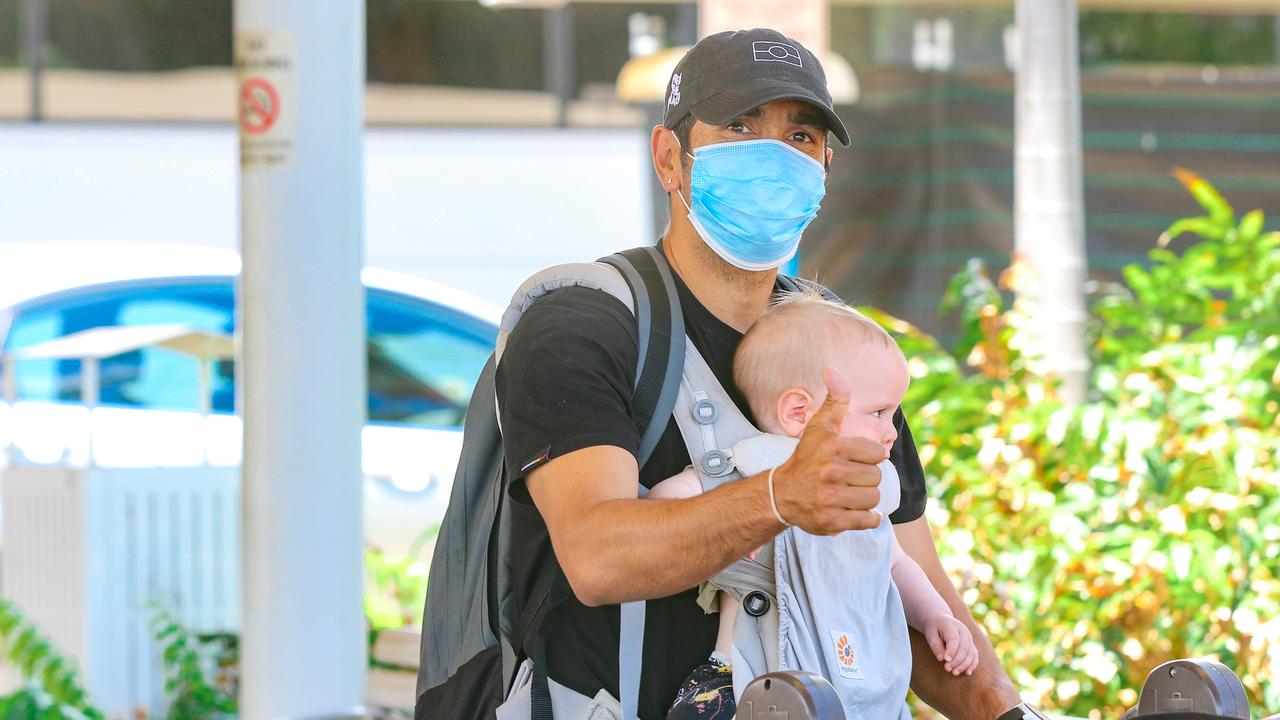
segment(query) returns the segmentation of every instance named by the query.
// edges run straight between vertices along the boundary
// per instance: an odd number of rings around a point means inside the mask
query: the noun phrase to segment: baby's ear
[[[794,387],[786,390],[780,396],[777,403],[777,420],[786,435],[796,438],[800,435],[819,405],[804,388]]]

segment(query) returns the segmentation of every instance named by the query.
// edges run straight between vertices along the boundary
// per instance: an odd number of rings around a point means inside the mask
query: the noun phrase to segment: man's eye
[[[738,122],[730,122],[725,127],[730,130],[734,132],[745,132],[747,129],[744,123]]]
[[[808,142],[812,141],[812,137],[809,133],[805,132],[797,132],[792,135],[792,140],[796,142]]]
[[[872,416],[878,419],[882,417],[885,412],[885,409],[878,409],[872,412]]]

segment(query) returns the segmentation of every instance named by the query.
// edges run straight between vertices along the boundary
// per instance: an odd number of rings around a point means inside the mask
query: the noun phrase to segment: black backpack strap
[[[639,465],[643,466],[652,454],[668,423],[675,404],[684,364],[685,334],[683,316],[672,272],[662,251],[657,246],[646,246],[617,253],[600,260],[619,270],[632,290],[640,347],[633,399],[639,427],[644,427],[638,455]]]

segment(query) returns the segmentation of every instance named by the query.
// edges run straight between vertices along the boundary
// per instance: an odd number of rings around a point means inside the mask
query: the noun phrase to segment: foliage
[[[371,547],[366,550],[365,559],[366,586],[364,597],[365,614],[372,634],[371,641],[378,631],[417,624],[421,618],[426,596],[428,569],[422,558],[430,556],[430,552],[423,553],[423,548],[434,543],[441,527],[437,525],[427,529],[417,538],[404,555],[393,554]]]
[[[165,680],[165,691],[169,701],[168,716],[174,720],[218,720],[236,717],[238,682],[238,636],[230,633],[197,634],[190,631],[167,609],[157,604],[151,604],[151,625],[160,648]]]
[[[905,403],[935,499],[929,510],[944,561],[1017,684],[1046,709],[1092,717],[1114,717],[1136,702],[1136,692],[1153,666],[1176,657],[1214,656],[1241,675],[1254,706],[1280,709],[1280,328],[1280,233],[1266,233],[1260,210],[1240,218],[1210,185],[1190,172],[1176,172],[1206,214],[1175,223],[1151,252],[1149,268],[1126,267],[1123,283],[1107,288],[1092,306],[1092,389],[1085,404],[1070,407],[1060,399],[1033,322],[1034,278],[1017,263],[993,283],[980,263],[973,263],[952,281],[943,308],[960,310],[966,333],[952,353],[904,322],[881,316],[909,357],[914,382]],[[1179,252],[1174,247],[1187,233],[1194,239]]]
[[[25,618],[21,610],[8,600],[0,599],[0,662],[13,665],[27,683],[17,691],[0,698],[0,716],[8,720],[103,720],[103,714],[91,705],[86,692],[80,683],[78,672],[73,664],[57,652],[36,626]]]

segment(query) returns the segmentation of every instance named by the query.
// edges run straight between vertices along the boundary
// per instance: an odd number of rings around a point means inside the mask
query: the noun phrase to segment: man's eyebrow
[[[805,125],[810,126],[825,131],[829,129],[826,119],[824,114],[812,108],[804,108],[794,112],[791,117],[791,121],[796,124]]]

